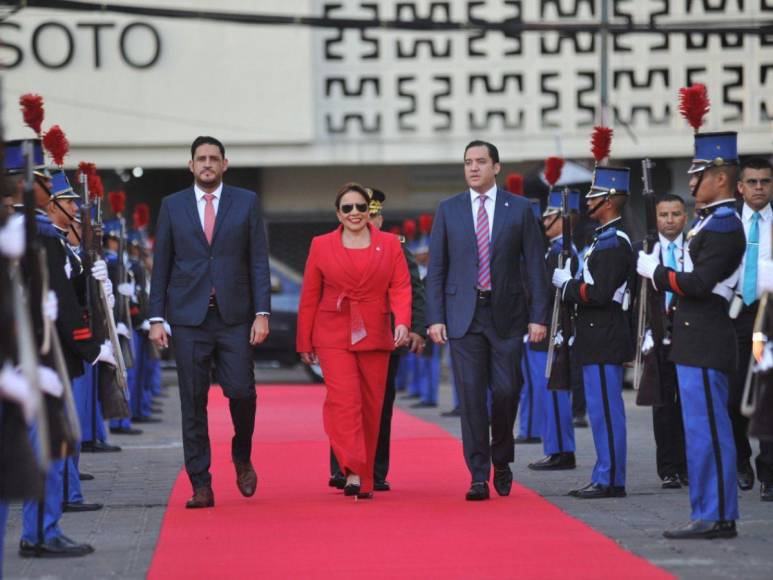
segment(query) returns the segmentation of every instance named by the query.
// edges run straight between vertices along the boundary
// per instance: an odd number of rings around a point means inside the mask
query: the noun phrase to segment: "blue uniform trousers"
[[[623,365],[593,364],[583,366],[583,375],[588,413],[597,455],[597,460],[593,470],[591,482],[602,486],[625,486],[626,466],[626,424],[624,404],[622,396],[623,376]]]
[[[545,369],[547,358],[547,352],[536,351],[532,349],[529,342],[525,342],[522,355],[521,366],[524,381],[520,396],[519,409],[520,415],[518,433],[520,437],[539,438],[543,436],[544,411],[546,387]]]
[[[575,452],[575,444],[571,395],[571,391],[565,390],[548,390],[546,380],[545,388],[543,438],[543,449],[546,455],[550,455],[561,452]]]
[[[408,395],[415,397],[421,397],[421,387],[424,373],[424,369],[421,361],[421,357],[413,353],[407,353],[406,358],[409,358],[411,369],[411,375],[409,379],[407,387]]]
[[[410,382],[413,371],[412,353],[407,353],[401,357],[395,383],[397,391],[406,391]]]
[[[735,520],[739,518],[736,464],[736,451],[728,409],[729,382],[727,374],[713,369],[686,366],[676,364],[685,434],[687,465],[690,483],[689,490],[692,509],[692,520],[720,521],[725,520]]]
[[[45,481],[44,497],[42,502],[28,500],[23,503],[22,516],[22,532],[21,539],[34,544],[39,543],[41,538],[45,543],[63,534],[58,526],[62,513],[62,500],[63,492],[62,477],[64,460],[51,460],[48,468]],[[38,437],[37,428],[33,425],[29,430],[34,449],[38,448]],[[39,509],[42,505],[42,515]]]
[[[85,394],[80,401],[76,400],[78,407],[78,414],[81,419],[82,437],[82,441],[106,441],[107,436],[99,402],[98,402],[96,378],[96,367],[84,362],[84,375],[82,376]]]
[[[8,517],[9,505],[4,501],[0,500],[0,547],[4,547],[5,531]],[[0,548],[0,578],[4,577],[3,576],[3,554],[4,550]]]

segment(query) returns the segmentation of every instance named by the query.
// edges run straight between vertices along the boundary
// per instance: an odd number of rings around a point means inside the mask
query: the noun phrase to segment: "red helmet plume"
[[[516,172],[514,172],[507,175],[506,180],[506,190],[515,195],[524,196],[524,182],[523,175]]]
[[[40,135],[43,120],[45,115],[42,96],[36,94],[28,93],[21,96],[19,101],[22,111],[24,122],[38,135]]]
[[[54,125],[43,135],[42,140],[43,146],[50,154],[54,163],[60,167],[64,165],[64,159],[69,151],[69,141],[59,125]]]
[[[707,91],[706,86],[702,84],[696,84],[689,87],[684,87],[679,90],[680,103],[679,108],[681,114],[693,128],[695,132],[698,132],[703,123],[704,118],[710,109],[710,101]]]
[[[544,173],[545,181],[549,184],[551,188],[559,181],[565,161],[563,158],[551,156],[545,160],[545,166]]]
[[[597,164],[601,164],[603,160],[609,157],[611,153],[611,146],[613,134],[613,129],[603,126],[595,126],[591,139],[591,148],[592,154]]]
[[[402,229],[405,236],[409,240],[413,240],[415,237],[417,229],[416,221],[413,219],[406,219],[403,223]]]
[[[144,228],[149,224],[150,218],[150,209],[147,203],[142,202],[136,205],[133,212],[133,227],[136,229],[140,229]]]
[[[431,231],[433,220],[432,214],[425,213],[420,215],[418,219],[419,221],[419,231],[423,234],[429,234]]]
[[[76,177],[80,183],[81,175],[86,175],[89,192],[90,196],[95,197],[102,198],[104,194],[104,189],[101,178],[97,175],[95,163],[87,162],[80,162],[78,166],[78,171]]]
[[[119,215],[123,213],[125,208],[126,202],[126,193],[122,190],[118,191],[112,191],[108,193],[108,198],[111,208],[115,215]]]

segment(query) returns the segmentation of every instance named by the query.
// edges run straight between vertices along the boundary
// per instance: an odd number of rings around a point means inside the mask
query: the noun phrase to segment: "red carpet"
[[[185,510],[183,506],[192,489],[183,470],[174,486],[148,578],[393,578],[671,578],[667,573],[620,548],[616,543],[567,515],[535,493],[515,484],[509,498],[498,498],[492,489],[492,500],[480,503],[464,502],[463,494],[470,482],[459,442],[438,427],[396,410],[390,479],[395,490],[378,494],[373,501],[354,501],[328,486],[328,444],[322,428],[321,409],[325,390],[321,387],[260,387],[253,460],[259,475],[258,492],[250,500],[239,496],[230,457],[231,426],[226,402],[217,388],[212,390],[209,406],[216,508],[204,510]]]

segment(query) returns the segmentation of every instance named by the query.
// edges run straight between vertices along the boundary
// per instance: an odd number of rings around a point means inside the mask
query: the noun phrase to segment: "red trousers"
[[[327,390],[323,411],[323,423],[334,453],[343,472],[360,475],[362,493],[373,491],[373,473],[390,353],[386,351],[368,351],[356,352],[333,348],[316,348]]]

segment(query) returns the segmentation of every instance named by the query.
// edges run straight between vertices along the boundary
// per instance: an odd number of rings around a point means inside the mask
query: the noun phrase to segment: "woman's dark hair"
[[[225,149],[223,144],[217,139],[213,137],[209,136],[198,136],[193,142],[191,146],[191,158],[194,158],[196,149],[200,146],[204,144],[209,144],[217,146],[220,151],[222,157],[225,158]]]
[[[355,192],[361,195],[367,204],[371,203],[370,196],[367,189],[359,183],[354,182],[350,182],[343,185],[338,192],[335,199],[335,206],[337,210],[340,209],[340,203],[343,196],[349,192]]]

